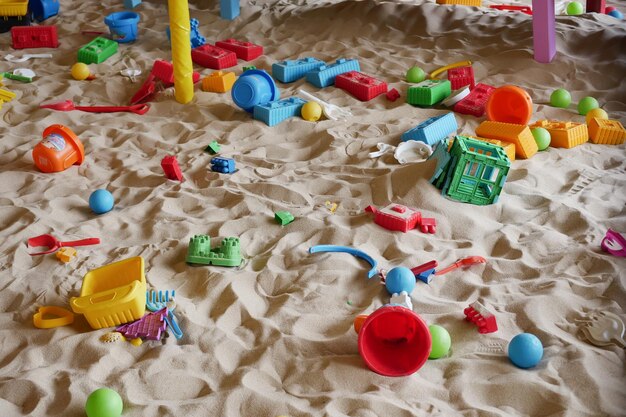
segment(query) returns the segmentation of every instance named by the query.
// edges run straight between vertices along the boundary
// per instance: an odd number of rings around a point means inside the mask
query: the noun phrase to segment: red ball
[[[605,14],[609,14],[611,11],[616,10],[617,10],[616,7],[610,6],[605,8]]]

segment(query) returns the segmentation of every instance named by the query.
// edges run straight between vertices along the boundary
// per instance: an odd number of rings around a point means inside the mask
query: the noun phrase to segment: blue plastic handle
[[[317,245],[309,248],[309,253],[330,252],[341,252],[348,253],[354,256],[362,259],[366,261],[370,264],[372,268],[368,271],[368,279],[370,279],[378,273],[377,268],[377,261],[370,256],[366,253],[360,250],[351,247],[334,245]]]

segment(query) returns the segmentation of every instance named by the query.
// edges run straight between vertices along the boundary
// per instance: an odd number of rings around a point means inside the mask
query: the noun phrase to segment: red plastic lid
[[[385,306],[380,308],[368,317],[359,331],[358,340],[359,353],[371,370],[385,376],[404,376],[412,374],[422,367],[427,360],[430,353],[432,344],[430,332],[422,319],[414,312],[404,307],[396,306]]]
[[[532,100],[526,91],[516,86],[506,85],[495,89],[489,98],[486,104],[486,111],[488,120],[506,123],[525,125],[530,121],[533,112],[532,105]]]

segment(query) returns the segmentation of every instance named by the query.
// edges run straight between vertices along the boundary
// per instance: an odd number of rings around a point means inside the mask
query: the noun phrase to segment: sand
[[[625,318],[625,260],[600,251],[600,242],[608,228],[626,232],[626,167],[624,146],[585,144],[569,150],[551,148],[527,160],[515,160],[498,204],[480,207],[447,200],[429,182],[432,163],[399,165],[391,155],[369,159],[379,142],[397,145],[401,133],[443,109],[419,109],[406,104],[405,70],[416,63],[428,71],[457,60],[473,60],[477,81],[497,86],[513,83],[527,90],[535,103],[532,119],[584,120],[573,108],[559,110],[546,104],[554,88],[567,87],[576,102],[587,94],[596,97],[611,117],[626,124],[626,25],[608,15],[558,16],[557,58],[548,66],[533,61],[531,17],[517,13],[505,14],[484,8],[436,6],[433,2],[248,1],[236,22],[220,21],[216,2],[191,1],[191,12],[209,42],[233,36],[263,45],[266,53],[252,64],[267,70],[277,60],[308,56],[330,61],[339,57],[358,58],[363,71],[385,80],[403,95],[393,104],[382,97],[363,104],[336,87],[319,90],[303,81],[279,86],[283,97],[294,95],[300,87],[353,112],[348,122],[290,120],[270,128],[235,106],[229,95],[197,91],[193,102],[184,106],[162,92],[146,115],[58,112],[37,108],[41,102],[69,98],[82,105],[126,105],[145,77],[134,83],[117,73],[128,66],[148,72],[154,59],[170,59],[165,0],[148,0],[136,9],[142,17],[138,39],[105,62],[91,67],[98,77],[92,81],[75,81],[68,76],[78,48],[92,39],[79,30],[107,30],[103,17],[122,8],[121,0],[97,2],[63,1],[61,14],[45,23],[57,25],[61,44],[51,60],[40,59],[17,65],[0,60],[0,71],[28,66],[39,75],[31,85],[4,80],[17,97],[0,110],[0,416],[83,416],[86,397],[99,386],[113,388],[123,397],[126,417],[205,416],[454,416],[620,416],[626,407],[624,350],[616,346],[596,347],[583,340],[578,321],[594,311],[610,311]],[[485,257],[488,263],[441,276],[428,285],[419,282],[412,294],[414,309],[426,322],[446,327],[453,339],[449,357],[430,361],[410,377],[389,378],[371,372],[360,357],[352,324],[356,314],[370,314],[390,299],[377,279],[366,280],[367,263],[345,254],[307,254],[308,247],[318,244],[350,245],[370,253],[385,270],[397,266],[412,267],[434,259],[444,266],[471,254]],[[69,326],[48,330],[34,329],[31,317],[41,305],[68,306],[70,297],[79,295],[83,276],[92,269],[133,256],[145,258],[147,282],[154,288],[176,290],[176,311],[185,337],[135,347],[127,343],[103,344],[99,339],[107,330],[92,330],[81,315]],[[86,162],[60,173],[43,174],[34,167],[31,154],[44,128],[57,122],[69,126],[85,142]],[[240,238],[246,262],[241,268],[191,267],[184,262],[189,239],[194,234]],[[395,202],[416,208],[438,222],[436,234],[390,232],[376,225],[363,208]],[[79,248],[77,258],[64,265],[52,255],[29,257],[25,240],[45,232],[66,239],[101,237],[101,245]],[[530,371],[515,368],[506,357],[508,341],[521,331],[535,334],[545,346],[542,362]],[[463,308],[478,300],[496,314],[499,332],[483,335],[463,318]],[[214,139],[222,145],[221,155],[235,158],[239,170],[230,176],[211,172],[205,147]],[[106,187],[115,197],[115,210],[98,217],[87,208],[91,191]],[[165,179],[159,162],[165,155],[176,155],[186,180],[181,183]],[[460,133],[472,133],[482,119],[456,114]],[[289,210],[297,220],[282,228],[272,219],[276,210]],[[9,34],[2,34],[0,50],[13,53]],[[338,204],[333,214],[325,204]],[[240,60],[235,73],[248,64]],[[212,70],[196,67],[205,76]]]

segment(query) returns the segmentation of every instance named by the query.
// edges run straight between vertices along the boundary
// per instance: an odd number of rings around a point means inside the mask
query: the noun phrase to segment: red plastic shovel
[[[66,100],[61,102],[46,104],[41,104],[39,108],[44,108],[62,111],[67,111],[78,110],[86,112],[99,113],[122,112],[130,112],[141,115],[145,114],[150,108],[150,104],[140,104],[128,106],[77,106],[70,100]]]
[[[51,235],[47,234],[46,234],[28,239],[27,244],[28,248],[39,247],[47,247],[48,249],[44,251],[36,253],[31,253],[28,255],[34,256],[52,253],[63,247],[69,247],[93,245],[101,243],[99,238],[90,238],[74,241],[62,242]]]

